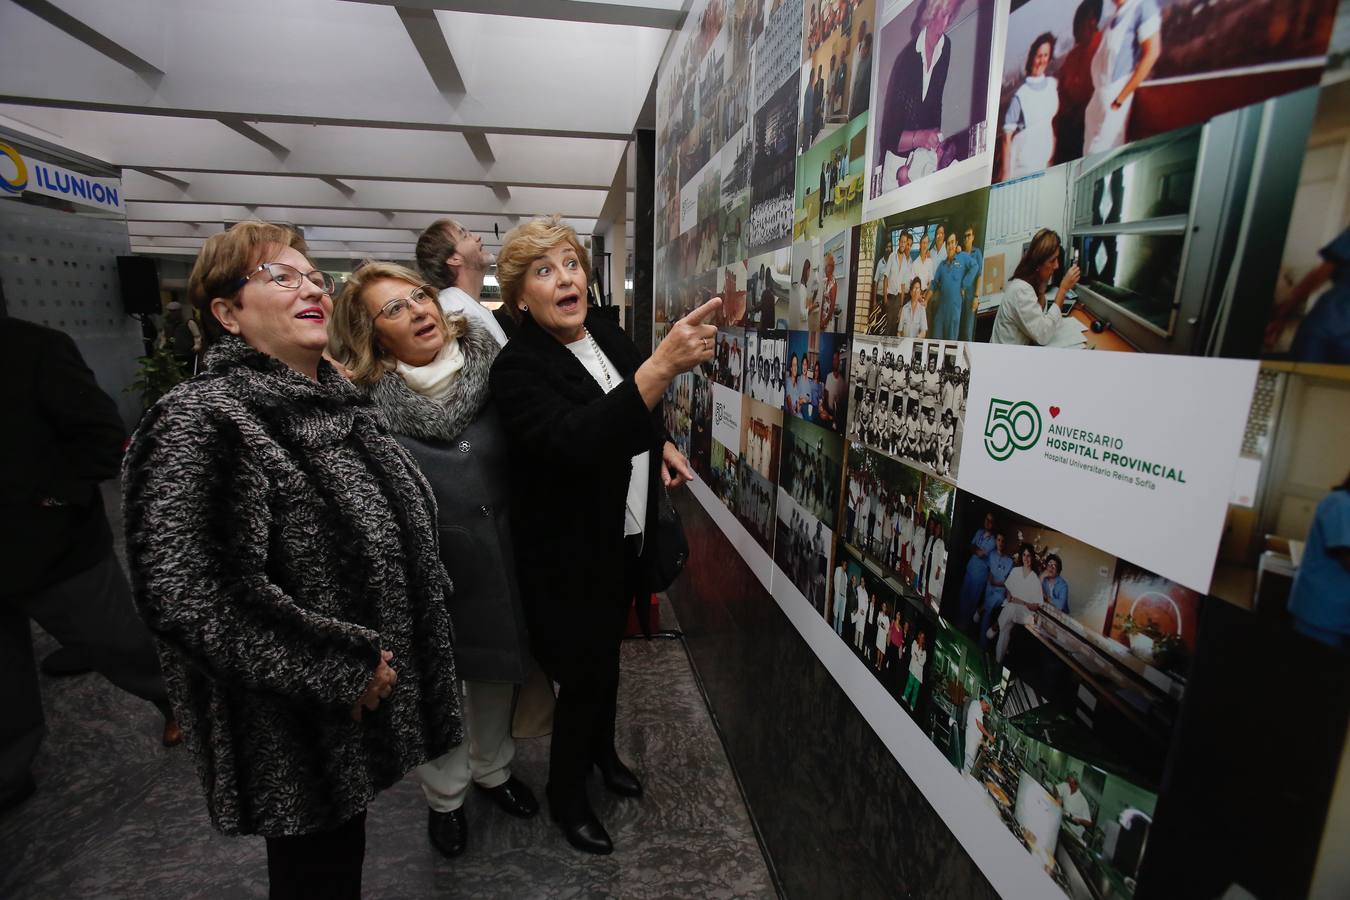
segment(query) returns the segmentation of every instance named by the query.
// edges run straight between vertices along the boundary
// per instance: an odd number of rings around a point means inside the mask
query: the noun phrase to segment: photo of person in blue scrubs
[[[960,596],[960,622],[967,623],[972,621],[983,599],[988,582],[989,565],[988,556],[995,550],[997,542],[995,535],[995,520],[993,512],[989,511],[985,514],[982,527],[977,530],[971,541],[971,555],[967,565]]]
[[[1288,604],[1288,610],[1293,619],[1295,631],[1339,650],[1350,651],[1350,474],[1318,503]]]
[[[929,305],[932,320],[929,331],[933,338],[939,340],[959,340],[962,309],[967,292],[973,290],[973,260],[960,252],[955,231],[946,235],[946,257],[937,265],[931,285],[932,299]]]
[[[1293,360],[1316,363],[1350,364],[1350,227],[1348,227],[1319,251],[1322,262],[1306,274],[1277,308],[1266,331],[1267,350],[1274,345],[1289,321],[1303,310],[1309,299],[1329,283],[1330,287],[1316,299],[1298,326],[1289,354]]]
[[[1003,534],[999,533],[996,537],[995,549],[987,555],[988,574],[983,607],[979,625],[978,638],[981,649],[987,649],[992,639],[991,632],[998,615],[1007,598],[1006,581],[1015,568],[1015,560],[1004,552],[1005,542]],[[969,628],[970,623],[962,623],[964,627]]]

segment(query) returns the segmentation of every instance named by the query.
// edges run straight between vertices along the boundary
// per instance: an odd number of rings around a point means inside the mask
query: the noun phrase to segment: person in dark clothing
[[[916,19],[915,40],[904,44],[891,71],[885,91],[878,99],[881,105],[879,139],[880,152],[892,154],[904,160],[898,171],[899,185],[916,179],[919,172],[937,168],[942,142],[941,132],[943,97],[952,52],[951,43],[945,34],[956,6],[956,0],[922,0],[923,6]],[[885,184],[882,191],[894,189],[898,184]]]
[[[0,810],[18,804],[36,789],[29,769],[44,736],[45,726],[31,640],[30,619],[38,623],[78,660],[108,677],[115,685],[155,704],[165,717],[164,743],[171,746],[182,739],[172,716],[150,633],[137,617],[125,575],[116,557],[99,483],[118,474],[126,432],[115,402],[99,387],[73,340],[62,332],[10,317],[0,317],[0,350],[10,372],[0,390],[0,536],[5,555],[5,578],[0,583],[0,678],[13,702],[0,721]]]
[[[186,309],[177,301],[171,301],[166,306],[166,315],[163,339],[187,376],[194,374],[196,360],[203,348],[201,329],[192,316],[191,311]]]
[[[539,808],[530,789],[510,773],[515,747],[510,730],[516,687],[525,680],[527,659],[525,626],[511,538],[510,480],[505,437],[488,388],[488,375],[499,348],[494,336],[475,317],[442,313],[434,288],[414,272],[393,263],[367,262],[351,274],[335,303],[330,335],[344,348],[353,383],[366,390],[393,435],[414,456],[436,495],[440,554],[455,589],[450,601],[457,664],[464,683],[465,724],[468,741],[416,769],[429,805],[428,831],[432,844],[447,858],[461,854],[468,844],[464,804],[474,783],[504,811],[518,818],[531,818]]]
[[[547,799],[569,842],[586,853],[612,852],[612,840],[588,803],[585,777],[598,766],[607,789],[622,796],[640,797],[642,784],[620,758],[615,745],[620,642],[631,600],[639,592],[641,556],[655,546],[651,536],[661,489],[678,486],[694,476],[664,428],[660,400],[674,377],[712,359],[717,327],[702,323],[720,308],[721,298],[712,298],[676,324],[646,362],[617,324],[586,305],[590,261],[574,231],[556,216],[524,223],[507,234],[497,265],[504,304],[521,321],[517,334],[499,354],[490,375],[491,391],[508,438],[512,470],[511,494],[517,567],[534,656],[559,688],[550,753]]]

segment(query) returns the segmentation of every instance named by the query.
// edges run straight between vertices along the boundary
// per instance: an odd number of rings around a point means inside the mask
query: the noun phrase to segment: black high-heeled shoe
[[[554,821],[559,823],[568,842],[574,847],[585,852],[598,855],[607,855],[613,851],[613,844],[606,830],[584,797],[562,804],[550,801],[550,812]]]
[[[632,798],[640,798],[643,793],[642,785],[635,774],[627,767],[615,753],[602,760],[598,760],[595,764],[600,771],[605,786],[610,792],[620,796]]]

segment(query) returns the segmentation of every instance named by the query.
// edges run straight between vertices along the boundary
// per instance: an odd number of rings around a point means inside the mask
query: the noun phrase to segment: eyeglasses
[[[247,283],[252,276],[265,270],[275,284],[288,289],[298,289],[306,279],[326,294],[331,296],[336,287],[335,281],[328,273],[316,270],[305,273],[288,264],[274,262],[261,264],[249,273],[238,280],[236,287],[241,287]]]
[[[376,319],[381,315],[392,321],[396,321],[413,305],[422,305],[433,300],[435,296],[430,285],[423,285],[416,288],[405,298],[395,298],[384,304],[376,315]]]

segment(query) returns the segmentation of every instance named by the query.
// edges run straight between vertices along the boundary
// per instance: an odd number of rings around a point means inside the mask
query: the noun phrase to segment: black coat
[[[940,129],[942,120],[942,105],[948,71],[953,48],[949,37],[932,71],[927,96],[922,95],[923,61],[911,40],[900,53],[892,70],[885,93],[878,98],[882,106],[880,139],[882,151],[896,152],[901,132],[934,129]]]
[[[14,318],[0,318],[0,359],[4,359],[8,375],[0,382],[0,541],[6,563],[0,594],[14,596],[45,588],[93,566],[112,552],[112,539],[98,483],[118,475],[126,433],[115,402],[100,389],[72,339],[61,332]]]
[[[562,646],[583,652],[604,634],[617,606],[627,602],[624,525],[632,456],[651,450],[646,530],[650,534],[659,496],[661,449],[666,439],[660,407],[648,411],[632,377],[644,358],[618,325],[591,309],[585,325],[624,380],[607,395],[571,351],[526,316],[512,341],[500,352],[491,374],[491,388],[510,441],[513,473],[512,496],[516,555],[531,639],[542,661]]]
[[[457,667],[461,678],[472,681],[523,683],[526,665],[526,631],[512,542],[508,444],[488,389],[488,374],[499,347],[486,329],[471,321],[459,342],[466,361],[449,396],[437,401],[413,392],[397,374],[385,375],[369,392],[394,437],[415,457],[436,497],[441,556],[453,585],[450,604]]]

